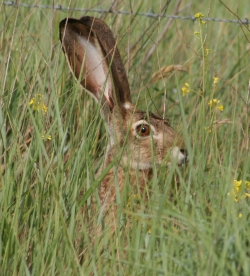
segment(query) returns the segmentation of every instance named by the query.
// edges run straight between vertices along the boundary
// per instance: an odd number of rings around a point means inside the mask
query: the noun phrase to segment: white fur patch
[[[175,146],[175,148],[174,146],[171,152],[172,153],[172,157],[178,161],[178,165],[181,165],[184,161],[186,158],[186,156],[180,151],[179,147]]]
[[[123,105],[123,106],[125,109],[129,109],[133,107],[133,104],[132,106],[130,102],[125,102]]]

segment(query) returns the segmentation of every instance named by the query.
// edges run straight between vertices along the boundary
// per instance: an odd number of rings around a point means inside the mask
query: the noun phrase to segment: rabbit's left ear
[[[95,32],[90,27],[85,25],[79,20],[67,18],[60,22],[60,39],[70,67],[76,78],[85,89],[94,97],[96,101],[100,101],[107,102],[111,110],[114,108],[114,102],[112,90],[112,80],[108,62],[107,63],[107,58],[104,54]]]

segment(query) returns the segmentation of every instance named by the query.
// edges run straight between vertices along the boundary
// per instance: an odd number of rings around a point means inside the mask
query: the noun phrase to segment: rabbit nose
[[[180,149],[180,151],[184,156],[183,163],[187,163],[189,161],[188,154],[186,149]]]

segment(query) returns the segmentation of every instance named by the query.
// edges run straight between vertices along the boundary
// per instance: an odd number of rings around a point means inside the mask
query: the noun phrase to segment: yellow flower
[[[208,48],[206,48],[206,55],[204,56],[208,56],[210,52],[210,49]]]
[[[42,104],[42,111],[45,113],[43,114],[47,113],[48,109],[48,107],[46,105]]]
[[[30,100],[29,105],[32,106],[33,106],[33,110],[38,111],[38,113],[41,109],[45,115],[46,112],[47,114],[48,108],[42,101],[42,95],[40,94],[36,94],[35,97]]]
[[[219,105],[220,100],[214,99],[213,99],[209,101],[208,104],[210,107],[218,110],[223,111],[224,108],[223,105]]]
[[[140,195],[138,194],[134,194],[133,197],[134,200],[136,201],[140,201]]]
[[[199,35],[201,33],[197,31],[193,33],[195,34],[193,35]]]
[[[213,83],[216,84],[218,83],[219,78],[217,77],[213,77],[214,81]]]
[[[224,109],[224,106],[222,105],[218,105],[216,108],[221,111],[225,110]]]
[[[182,87],[182,91],[183,97],[188,93],[190,92],[189,85],[188,83],[185,83],[184,87]]]
[[[208,105],[211,107],[215,107],[220,101],[221,100],[213,99],[209,101]]]
[[[206,21],[201,19],[205,16],[201,13],[196,13],[194,16],[199,22],[201,25],[205,25],[206,23]]]
[[[247,197],[250,198],[250,181],[245,181],[243,186],[242,180],[236,181],[238,180],[234,180],[234,186],[230,193],[227,194],[231,195],[229,194],[233,195],[235,202],[237,202],[240,200],[238,199],[243,199]],[[245,188],[244,192],[243,189],[243,188]]]
[[[52,136],[50,135],[45,135],[45,131],[44,134],[42,136],[42,140],[47,140],[51,141],[52,140]]]
[[[29,105],[33,105],[35,102],[35,98],[32,98],[29,103]]]
[[[131,200],[132,202],[132,203],[136,203],[138,206],[140,203],[140,195],[138,194],[133,194],[133,196],[130,196],[128,199],[127,207],[131,207]]]
[[[204,17],[204,15],[203,14],[199,12],[200,13],[197,13],[193,16],[197,19],[200,19]]]
[[[210,126],[205,127],[204,129],[207,133],[211,133],[212,131],[212,127]]]

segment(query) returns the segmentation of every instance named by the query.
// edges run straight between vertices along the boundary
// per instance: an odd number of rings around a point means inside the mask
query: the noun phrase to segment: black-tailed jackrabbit
[[[115,214],[115,206],[108,211],[109,207],[115,205],[116,193],[115,181],[118,183],[120,192],[123,188],[126,174],[124,168],[128,169],[129,179],[129,184],[139,187],[142,192],[152,175],[152,168],[153,160],[157,165],[164,161],[168,165],[174,158],[179,165],[187,161],[183,139],[170,127],[169,122],[149,112],[144,112],[136,109],[131,100],[129,84],[116,42],[110,29],[103,21],[93,17],[86,16],[79,20],[67,18],[60,22],[60,39],[70,67],[76,78],[91,96],[102,105],[102,110],[108,129],[110,140],[106,153],[105,162],[102,170],[106,167],[118,156],[122,149],[124,149],[116,169],[112,167],[104,178],[99,189],[99,195],[104,217],[108,212],[109,216],[108,221],[116,221]],[[117,227],[113,224],[112,228]]]

